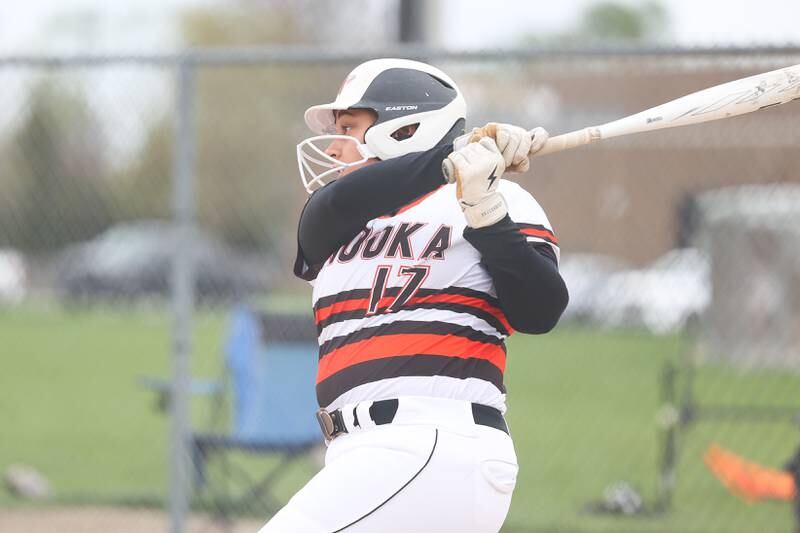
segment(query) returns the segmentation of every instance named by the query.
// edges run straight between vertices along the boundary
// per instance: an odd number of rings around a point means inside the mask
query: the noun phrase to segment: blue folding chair
[[[257,313],[247,307],[238,307],[232,312],[225,348],[226,367],[232,402],[229,431],[216,433],[197,433],[193,435],[192,446],[196,488],[202,493],[209,496],[214,510],[224,517],[257,509],[259,513],[272,513],[280,507],[279,501],[272,493],[272,486],[294,461],[303,457],[323,442],[316,418],[315,378],[318,354],[315,328],[311,316]],[[249,471],[226,459],[230,451],[277,456],[272,468],[256,480]],[[209,463],[213,458],[218,459],[221,479],[215,481],[222,486],[214,486],[208,475]]]

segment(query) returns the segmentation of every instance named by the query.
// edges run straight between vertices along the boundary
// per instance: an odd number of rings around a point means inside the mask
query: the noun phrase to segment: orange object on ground
[[[797,497],[797,489],[793,476],[786,471],[768,468],[748,461],[712,442],[704,455],[704,461],[707,466],[722,483],[732,492],[739,497],[749,502],[754,502],[762,500],[775,500],[792,501]]]

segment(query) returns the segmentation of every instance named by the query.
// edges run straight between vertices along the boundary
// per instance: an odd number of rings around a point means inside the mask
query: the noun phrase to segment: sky
[[[34,52],[154,52],[174,50],[178,46],[170,23],[178,11],[187,6],[224,4],[226,0],[129,0],[121,3],[104,0],[0,0],[0,54],[20,54]],[[703,45],[800,44],[800,0],[662,0],[671,20],[671,40],[673,44],[690,46]],[[523,0],[505,0],[490,2],[483,0],[441,0],[437,19],[436,44],[456,49],[473,49],[488,46],[512,46],[526,35],[559,31],[575,25],[580,13],[595,0],[561,0],[554,2]],[[644,0],[617,0],[632,5],[641,5]]]
[[[123,2],[96,0],[30,0],[23,2],[12,0],[0,0],[0,54],[51,53],[72,53],[88,51],[132,51],[151,52],[166,51],[175,47],[173,25],[174,16],[184,7],[209,3],[204,0],[134,0]]]

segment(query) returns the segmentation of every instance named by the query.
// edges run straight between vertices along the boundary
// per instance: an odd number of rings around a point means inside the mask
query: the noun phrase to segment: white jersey
[[[456,199],[454,185],[445,185],[399,210],[393,215],[370,220],[363,231],[325,262],[313,283],[313,308],[319,336],[320,358],[317,379],[317,394],[320,405],[330,410],[352,403],[409,396],[422,396],[458,399],[487,405],[505,412],[505,391],[503,380],[506,358],[504,339],[513,332],[499,303],[490,275],[481,264],[481,255],[463,236],[466,223]],[[549,221],[536,200],[517,184],[502,179],[498,188],[507,201],[510,217],[529,241],[551,244],[557,258],[560,251]]]

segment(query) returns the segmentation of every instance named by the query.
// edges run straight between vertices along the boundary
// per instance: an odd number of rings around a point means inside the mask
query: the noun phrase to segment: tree
[[[650,0],[638,6],[612,1],[602,1],[591,5],[582,13],[576,26],[564,32],[544,36],[538,34],[525,39],[525,41],[540,44],[578,46],[583,46],[601,43],[619,43],[628,44],[659,41],[665,37],[669,28],[669,16],[662,4],[655,0]]]
[[[627,41],[640,42],[652,39],[660,35],[663,31],[667,24],[667,16],[663,7],[655,2],[648,2],[638,9],[634,7],[614,2],[601,2],[590,7],[583,15],[579,33],[588,40],[601,41]]]
[[[103,178],[107,173],[100,127],[82,97],[56,87],[55,83],[46,79],[35,86],[28,101],[28,112],[17,130],[13,132],[3,150],[5,154],[0,172],[0,184],[12,184],[6,190],[13,199],[11,209],[0,211],[0,243],[34,251],[51,249],[72,241],[89,237],[108,225],[111,216]]]

